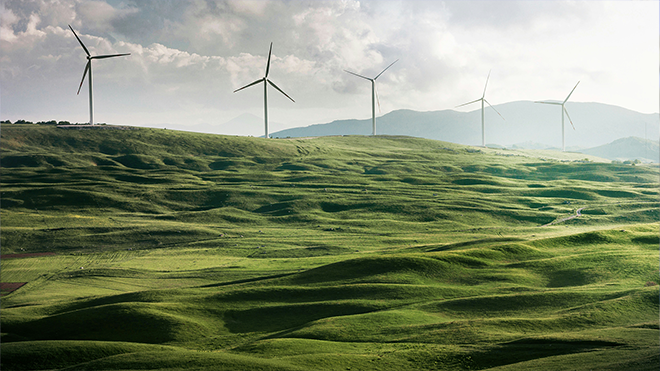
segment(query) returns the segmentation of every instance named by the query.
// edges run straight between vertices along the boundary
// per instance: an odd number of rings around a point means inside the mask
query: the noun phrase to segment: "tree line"
[[[48,125],[89,125],[89,123],[88,122],[82,123],[72,123],[68,121],[58,121],[54,120],[46,121],[39,121],[35,123],[33,122],[20,119],[12,123],[10,120],[6,120],[0,121],[0,124],[15,124]],[[97,125],[105,125],[105,123],[97,123]]]

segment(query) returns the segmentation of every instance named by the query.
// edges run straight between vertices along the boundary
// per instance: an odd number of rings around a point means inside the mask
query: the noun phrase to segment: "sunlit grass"
[[[364,370],[394,369],[501,370],[656,369],[658,362],[658,168],[606,163],[583,154],[477,149],[448,143],[405,137],[340,137],[283,140],[231,137],[147,129],[124,131],[68,131],[45,126],[2,125],[2,254],[51,252],[56,255],[2,259],[2,282],[28,282],[2,299],[3,370],[99,369]],[[543,227],[547,223],[573,215],[582,207],[582,217]]]

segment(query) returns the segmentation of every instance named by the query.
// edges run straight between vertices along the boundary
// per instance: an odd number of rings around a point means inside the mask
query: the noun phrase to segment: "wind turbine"
[[[476,100],[469,102],[465,103],[455,107],[456,108],[480,101],[481,101],[481,113],[482,135],[482,147],[485,147],[485,119],[484,102],[486,103],[496,112],[504,119],[504,117],[487,101],[485,97],[486,89],[489,78],[491,71],[489,72],[484,89],[482,97]]]
[[[268,112],[267,95],[267,91],[268,83],[271,85],[288,98],[295,103],[295,101],[282,90],[277,86],[270,80],[268,78],[271,56],[273,43],[271,41],[270,48],[267,63],[265,75],[262,79],[257,80],[247,85],[235,90],[234,93],[246,88],[262,82],[264,83],[264,111],[265,133],[265,138],[268,139],[269,137],[268,122]]]
[[[575,128],[570,117],[566,108],[565,109],[565,104],[568,100],[580,82],[579,80],[573,89],[562,103],[557,102],[541,101],[535,101],[535,103],[549,104],[556,105],[561,105],[562,107],[562,152],[566,151],[565,150],[565,140],[564,135],[565,137],[564,122],[564,112],[569,119],[569,121],[575,131]]]
[[[380,76],[395,63],[399,60],[397,59],[382,71],[374,78],[369,78],[352,72],[347,70],[343,70],[348,73],[367,80],[371,81],[372,87],[372,135],[376,135],[376,125],[375,108],[375,104],[377,97],[377,95],[375,87],[375,83],[376,79]]]
[[[94,59],[102,59],[123,56],[130,55],[130,53],[115,54],[107,55],[92,56],[81,40],[69,24],[69,27],[87,55],[87,59],[88,61],[86,65],[80,85],[77,94],[79,94],[84,81],[87,74],[89,72],[88,84],[89,86],[89,101],[90,119],[89,121],[90,125],[94,125],[93,114],[93,105],[92,82],[92,68],[91,61]]]

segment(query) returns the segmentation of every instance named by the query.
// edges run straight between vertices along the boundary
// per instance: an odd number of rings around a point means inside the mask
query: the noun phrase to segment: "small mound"
[[[260,251],[254,253],[249,256],[251,258],[259,258],[263,259],[268,258],[301,258],[319,256],[337,255],[350,253],[354,251],[353,249],[343,247],[322,245],[320,246],[315,246],[302,248],[280,249],[260,249]]]
[[[640,244],[645,244],[656,245],[656,246],[660,244],[660,237],[657,235],[647,235],[643,236],[633,237],[631,240],[632,242]]]
[[[45,155],[7,155],[2,157],[1,162],[3,167],[7,168],[26,167],[56,167],[68,165],[59,158],[55,156]]]
[[[434,259],[419,257],[378,257],[376,258],[361,258],[330,264],[301,273],[290,279],[297,283],[315,283],[339,281],[378,282],[409,282],[413,280],[445,277],[457,268],[449,263]]]
[[[360,342],[371,341],[375,342],[392,341],[399,341],[411,333],[419,331],[421,326],[434,324],[446,321],[444,317],[418,310],[404,309],[402,310],[386,310],[338,317],[324,318],[309,324],[300,329],[287,334],[288,337],[343,342]]]
[[[613,198],[630,198],[634,199],[640,196],[638,193],[626,191],[618,190],[595,190],[596,193],[603,196]]]
[[[25,341],[13,343],[2,342],[2,370],[31,370],[58,369],[112,356],[122,354],[150,351],[170,351],[174,348],[164,346],[119,342],[79,341]]]
[[[320,204],[321,210],[325,212],[332,213],[352,210],[368,208],[375,205],[371,203],[348,203],[326,202],[321,202]]]
[[[462,178],[452,181],[453,184],[460,185],[499,185],[501,184],[491,179],[477,178]]]
[[[565,292],[558,291],[554,292],[530,293],[486,296],[449,300],[423,305],[420,309],[433,313],[444,313],[452,316],[464,318],[497,318],[515,316],[525,316],[555,313],[559,311],[585,305],[589,305],[619,298],[628,294],[626,293],[599,293]]]
[[[30,339],[37,340],[88,340],[133,342],[153,344],[158,344],[177,340],[181,337],[190,337],[203,336],[208,330],[190,320],[164,313],[162,306],[140,303],[120,303],[82,309],[51,316],[24,323],[3,325],[3,331],[11,333],[19,333]]]
[[[593,200],[597,198],[593,193],[594,192],[566,189],[546,189],[544,190],[540,190],[530,191],[524,195],[531,197],[563,198],[575,199],[584,200]]]
[[[140,169],[156,169],[162,167],[164,164],[159,160],[152,156],[131,154],[129,155],[125,155],[114,158],[114,162],[115,161],[129,168]]]
[[[491,248],[492,250],[497,251],[505,255],[507,261],[515,260],[518,261],[541,258],[551,256],[537,249],[524,244],[508,244]]]
[[[286,162],[276,168],[276,170],[283,171],[283,170],[294,171],[310,171],[314,169],[312,168],[314,167],[303,164],[298,164],[290,163]]]
[[[280,331],[300,326],[306,323],[324,318],[371,312],[381,309],[383,307],[371,304],[353,301],[347,302],[334,302],[312,303],[285,305],[274,305],[242,310],[232,310],[225,312],[223,318],[226,326],[230,331],[235,333]]]
[[[615,241],[605,233],[601,232],[587,232],[566,237],[566,242],[575,245],[598,244],[611,243]]]
[[[300,367],[279,359],[266,359],[254,356],[235,354],[224,352],[201,352],[193,350],[185,350],[180,348],[169,351],[146,351],[129,354],[120,354],[76,365],[66,369],[72,371],[99,370],[227,370],[274,371],[307,371],[310,367]]]

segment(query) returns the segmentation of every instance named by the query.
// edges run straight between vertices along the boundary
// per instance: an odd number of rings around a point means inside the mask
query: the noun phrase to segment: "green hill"
[[[7,370],[150,369],[304,370],[531,369],[656,369],[658,364],[658,167],[615,164],[582,154],[547,151],[484,149],[409,137],[359,136],[269,140],[150,129],[121,130],[116,128],[63,129],[48,125],[3,125],[0,132],[2,283],[26,283],[17,290],[2,287],[2,368]]]

